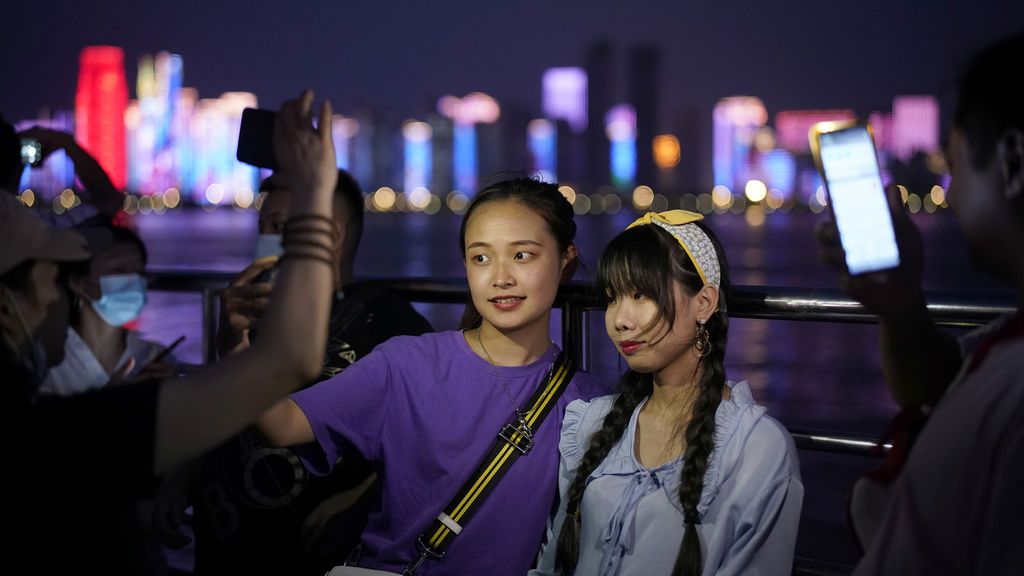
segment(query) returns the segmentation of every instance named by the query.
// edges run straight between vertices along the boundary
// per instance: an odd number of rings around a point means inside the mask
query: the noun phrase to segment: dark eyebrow
[[[543,247],[543,244],[537,241],[531,240],[519,240],[509,243],[513,246],[532,246]],[[478,247],[490,247],[490,244],[483,242],[474,242],[466,247],[466,250],[472,249]]]

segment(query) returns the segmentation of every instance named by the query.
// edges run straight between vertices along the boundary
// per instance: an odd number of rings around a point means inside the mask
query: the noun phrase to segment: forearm
[[[163,383],[158,404],[154,464],[157,473],[165,470],[212,447],[249,424],[287,393],[315,377],[321,368],[325,346],[332,279],[330,260],[320,256],[334,245],[330,234],[334,187],[337,176],[333,146],[329,131],[331,108],[326,102],[321,108],[319,130],[313,129],[310,112],[313,93],[305,90],[299,99],[286,102],[277,116],[274,141],[276,155],[284,173],[289,174],[291,190],[290,221],[302,224],[292,229],[296,239],[285,241],[285,259],[281,264],[274,292],[261,325],[261,337],[248,349],[189,377]],[[299,219],[312,215],[308,222]]]
[[[106,172],[94,157],[82,148],[73,138],[69,138],[69,142],[64,147],[65,152],[74,164],[76,174],[85,189],[89,192],[93,206],[100,212],[113,218],[123,206],[124,196],[115,186]]]
[[[320,260],[305,258],[286,258],[282,263],[276,286],[261,331],[261,337],[248,349],[223,360],[192,376],[164,383],[158,408],[157,443],[155,450],[155,466],[158,473],[213,446],[239,431],[286,394],[319,374],[325,349],[331,287],[331,268]],[[328,198],[328,202],[306,206],[305,214],[330,215],[329,194],[320,194]]]
[[[255,422],[255,427],[263,436],[267,444],[274,447],[286,447],[309,443],[316,440],[309,422],[295,402],[288,397],[277,402],[270,408],[262,413]]]
[[[932,320],[923,301],[897,317],[883,318],[880,323],[883,374],[895,401],[903,408],[914,408],[933,405],[940,399],[958,371],[961,363],[960,350],[955,338],[937,327]]]

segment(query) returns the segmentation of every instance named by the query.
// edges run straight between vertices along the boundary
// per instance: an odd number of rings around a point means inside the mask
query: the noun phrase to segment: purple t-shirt
[[[318,442],[296,449],[308,468],[321,475],[329,470],[346,444],[354,446],[368,459],[378,463],[383,483],[382,511],[372,514],[363,535],[364,552],[360,566],[401,572],[415,554],[415,540],[459,490],[494,443],[498,430],[513,417],[513,407],[501,379],[521,409],[548,373],[559,349],[553,344],[538,361],[519,367],[494,367],[473,352],[460,331],[449,331],[413,337],[401,336],[388,341],[338,375],[291,396],[309,420]],[[524,575],[535,560],[556,495],[559,460],[558,446],[561,424],[567,404],[576,399],[589,399],[609,392],[590,375],[579,371],[535,434],[534,450],[516,461],[464,529],[452,542],[443,561],[426,561],[417,575],[469,574]]]

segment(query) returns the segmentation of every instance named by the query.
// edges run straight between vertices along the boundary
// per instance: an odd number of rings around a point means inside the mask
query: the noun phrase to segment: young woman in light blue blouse
[[[570,403],[564,420],[561,439],[560,503],[537,569],[531,575],[635,575],[790,574],[803,494],[795,448],[786,430],[755,403],[746,383],[727,383],[723,364],[728,326],[726,307],[729,279],[721,246],[697,214],[677,210],[645,215],[610,242],[600,261],[598,287],[607,296],[606,331],[629,366],[618,395]]]

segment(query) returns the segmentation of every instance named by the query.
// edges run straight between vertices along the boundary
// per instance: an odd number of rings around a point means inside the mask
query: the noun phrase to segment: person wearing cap
[[[0,194],[0,395],[0,423],[7,446],[6,489],[11,496],[5,509],[7,561],[36,572],[139,573],[143,559],[132,502],[152,490],[155,478],[236,433],[282,395],[319,374],[323,354],[331,288],[330,254],[334,239],[331,198],[336,174],[334,150],[329,131],[312,128],[312,93],[306,91],[299,100],[287,101],[277,119],[275,150],[280,164],[287,166],[293,192],[283,261],[265,323],[271,329],[249,349],[181,379],[105,388],[66,398],[41,397],[36,393],[49,368],[62,359],[68,321],[69,298],[57,285],[58,263],[87,259],[83,237],[71,231],[58,231],[47,226],[9,194]],[[319,126],[330,126],[330,105],[323,104]]]

